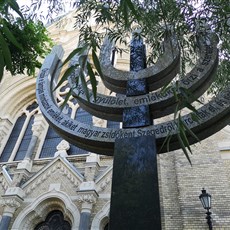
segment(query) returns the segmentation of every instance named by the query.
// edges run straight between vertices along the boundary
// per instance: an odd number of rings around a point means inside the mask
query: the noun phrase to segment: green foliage
[[[25,20],[15,0],[1,1],[0,8],[0,57],[0,82],[3,76],[4,68],[10,71],[12,75],[21,74],[25,74],[25,70],[28,75],[34,75],[36,68],[40,68],[41,64],[38,58],[43,58],[49,52],[49,48],[52,43],[47,33],[46,29],[41,22],[34,23],[32,20],[28,19]],[[9,12],[9,7],[17,13],[21,17],[15,18]]]
[[[5,38],[8,44],[9,49],[11,53],[12,64],[12,68],[11,73],[14,75],[19,74],[23,74],[26,69],[27,75],[34,75],[36,68],[41,68],[41,63],[38,58],[44,58],[47,53],[48,53],[50,45],[51,45],[51,41],[48,37],[46,30],[41,22],[35,23],[31,20],[27,20],[23,22],[19,17],[17,20],[12,23],[8,23],[6,20],[6,24],[13,36],[17,38],[17,42],[21,45],[22,48],[16,47],[14,42],[13,44],[6,36]],[[9,70],[11,69],[5,68]]]
[[[136,0],[104,1],[97,1],[90,0],[86,1],[80,1],[78,7],[78,14],[76,18],[76,26],[79,26],[83,38],[89,31],[87,21],[94,16],[97,25],[94,31],[89,32],[98,36],[98,28],[106,28],[107,34],[115,41],[126,42],[124,38],[128,35],[132,33],[135,28],[141,28],[141,37],[144,37],[152,51],[149,56],[148,62],[153,64],[162,51],[162,41],[172,34],[176,35],[180,47],[182,52],[180,77],[186,73],[186,67],[194,64],[195,59],[191,54],[195,53],[199,46],[198,35],[213,32],[217,34],[221,42],[219,46],[220,52],[220,65],[216,79],[209,91],[217,92],[229,85],[230,77],[230,45],[229,41],[230,25],[230,6],[228,1],[210,1],[206,0],[202,1],[174,0],[159,0],[155,1],[151,0],[140,1]],[[196,114],[196,110],[191,104],[191,100],[192,95],[184,88],[180,88],[176,85],[174,90],[174,94],[177,104],[174,114],[174,119],[178,129],[178,140],[185,155],[190,163],[189,153],[191,151],[187,135],[197,139],[196,135],[183,123],[181,116],[181,109],[186,107],[193,112],[192,118],[199,122]],[[171,138],[169,134],[164,143],[169,147]]]
[[[144,37],[152,51],[149,56],[148,63],[154,63],[156,59],[162,53],[162,43],[163,39],[171,34],[175,34],[182,52],[181,74],[185,75],[185,67],[189,65],[193,65],[195,60],[190,54],[195,52],[199,44],[197,38],[200,33],[215,32],[219,38],[221,42],[219,47],[220,51],[220,57],[225,60],[229,60],[230,46],[229,40],[230,26],[230,6],[228,1],[213,1],[205,0],[201,1],[177,0],[146,0],[142,1],[138,0],[124,0],[116,1],[106,0],[102,1],[86,0],[81,0],[76,2],[77,6],[76,27],[80,28],[82,38],[87,38],[87,42],[95,36],[99,39],[95,40],[98,44],[94,46],[100,45],[100,36],[98,33],[98,28],[104,29],[111,38],[115,41],[125,42],[125,37],[130,35],[135,28],[141,28],[141,36]],[[220,65],[225,65],[224,70],[220,72],[219,78],[217,77],[216,82],[213,86],[219,90],[226,86],[225,78],[229,83],[229,70],[226,66],[227,62],[220,62]],[[94,29],[87,23],[93,16],[97,25]]]
[[[199,45],[199,40],[197,39],[200,35],[212,32],[216,33],[220,41],[219,45],[220,63],[217,76],[210,90],[212,92],[220,92],[224,87],[229,87],[230,75],[230,44],[229,40],[230,32],[230,5],[228,1],[211,0],[96,0],[79,0],[74,3],[77,11],[75,27],[80,30],[80,39],[82,42],[81,46],[87,46],[87,54],[83,54],[80,49],[73,50],[73,55],[78,55],[79,59],[86,60],[83,62],[79,62],[79,66],[74,66],[80,69],[76,78],[76,84],[79,84],[79,77],[87,96],[88,93],[83,74],[86,76],[86,68],[94,89],[95,81],[95,74],[102,75],[99,62],[96,54],[101,45],[102,39],[106,33],[113,41],[118,42],[126,43],[126,37],[130,36],[135,29],[141,29],[141,35],[152,51],[148,58],[148,63],[154,63],[164,49],[162,45],[162,41],[173,34],[177,39],[182,53],[180,77],[184,75],[188,66],[194,65],[195,59],[192,54],[196,52]],[[179,131],[178,137],[181,147],[190,162],[188,152],[192,152],[186,135],[188,134],[195,138],[195,134],[191,132],[181,119],[181,109],[185,107],[193,111],[193,119],[197,121],[196,110],[191,104],[189,99],[192,96],[184,89],[177,86],[174,90],[174,94],[177,104],[174,117]],[[96,71],[93,72],[87,57],[92,52],[93,62]],[[170,134],[165,141],[168,147],[171,138]],[[95,21],[96,25],[89,23],[93,18]],[[66,79],[67,74],[63,75]]]

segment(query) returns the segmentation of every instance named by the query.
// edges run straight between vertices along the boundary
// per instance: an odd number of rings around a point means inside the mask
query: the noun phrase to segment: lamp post
[[[206,191],[204,188],[201,190],[202,192],[199,197],[200,200],[203,206],[203,208],[207,210],[206,215],[207,213],[206,220],[207,218],[207,223],[209,227],[209,230],[212,230],[212,223],[211,218],[212,220],[211,215],[212,214],[209,210],[211,209],[211,196],[208,192],[207,194]]]

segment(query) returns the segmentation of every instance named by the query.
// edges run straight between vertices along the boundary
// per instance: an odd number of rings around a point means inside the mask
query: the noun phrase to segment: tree
[[[152,52],[148,59],[149,63],[153,62],[159,56],[162,51],[161,44],[164,37],[170,34],[175,34],[182,51],[182,75],[186,64],[192,64],[193,60],[189,54],[197,48],[198,44],[197,36],[201,33],[212,32],[216,33],[220,41],[219,45],[220,55],[220,65],[217,76],[212,88],[212,92],[217,92],[227,85],[230,79],[229,73],[230,69],[230,44],[229,40],[230,30],[230,6],[227,1],[213,0],[118,0],[77,0],[73,1],[49,0],[32,0],[30,7],[24,5],[23,11],[29,18],[38,19],[45,19],[41,10],[41,6],[45,4],[48,8],[46,19],[52,21],[52,17],[56,14],[65,12],[65,7],[75,9],[77,14],[75,27],[81,31],[80,35],[87,49],[92,49],[95,51],[100,48],[101,42],[104,37],[104,30],[106,30],[108,35],[116,41],[125,42],[125,35],[130,35],[134,27],[141,27],[141,34],[151,47]],[[13,9],[20,14],[19,9],[14,6],[16,0],[5,0],[0,6],[5,4]],[[87,23],[93,16],[97,26],[94,28]],[[73,51],[73,53],[80,53],[83,51],[78,49]],[[103,32],[99,32],[98,28],[103,28]],[[6,17],[7,11],[2,15]],[[42,14],[39,15],[39,9]]]
[[[44,58],[44,55],[47,54],[51,45],[51,40],[48,36],[46,29],[41,22],[34,23],[30,18],[24,17],[18,6],[17,2],[14,0],[5,0],[0,2],[0,82],[1,80],[5,69],[11,72],[12,75],[20,74],[24,74],[26,70],[26,73],[31,76],[35,74],[35,69],[40,67],[41,63],[38,61],[38,57]]]
[[[81,46],[73,51],[66,60],[64,64],[68,62],[74,55],[78,54],[80,62],[68,69],[59,83],[59,85],[68,78],[69,74],[76,68],[81,68],[76,80],[77,84],[79,77],[87,95],[87,86],[85,78],[85,70],[86,68],[92,84],[94,95],[96,95],[96,86],[95,75],[102,75],[99,62],[97,55],[97,51],[99,50],[106,31],[107,35],[116,42],[126,42],[125,37],[130,35],[135,28],[141,28],[141,33],[136,35],[143,37],[151,48],[152,52],[148,58],[148,63],[153,63],[162,51],[162,42],[164,38],[173,34],[177,37],[178,43],[182,51],[180,78],[185,74],[185,67],[194,64],[190,54],[195,52],[199,44],[198,38],[200,34],[204,34],[212,32],[218,36],[219,40],[219,59],[220,61],[217,76],[210,90],[213,93],[217,93],[226,87],[229,87],[230,75],[230,44],[229,40],[230,30],[230,6],[228,1],[212,0],[144,0],[78,0],[71,2],[74,9],[76,9],[76,21],[75,25],[80,31]],[[64,10],[60,0],[47,0],[51,7],[49,11],[55,11]],[[184,135],[185,126],[180,118],[180,109],[184,106],[176,108],[175,117],[181,130],[181,135]],[[187,157],[186,147],[190,150],[189,144],[185,136],[182,142],[182,147]],[[45,0],[34,0],[31,5],[37,9]],[[181,103],[181,100],[187,100],[188,96],[182,97],[178,99],[178,104],[186,105],[186,103]],[[93,17],[97,26],[92,27],[88,22]],[[88,58],[89,53],[92,53],[94,68],[92,66]],[[188,107],[196,113],[196,109],[187,102]]]

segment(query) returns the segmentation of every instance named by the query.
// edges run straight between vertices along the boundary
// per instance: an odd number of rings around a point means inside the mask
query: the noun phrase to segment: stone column
[[[35,117],[34,122],[32,126],[32,133],[33,133],[25,156],[22,162],[19,163],[17,167],[17,174],[18,174],[22,174],[20,176],[18,175],[18,179],[17,180],[20,180],[19,177],[24,178],[26,178],[27,177],[29,172],[31,172],[32,166],[33,155],[38,141],[41,134],[45,127],[46,126],[45,121],[41,113],[39,113],[34,115]],[[20,183],[20,181],[18,181],[16,184]]]
[[[28,159],[31,160],[38,140],[41,134],[45,127],[46,126],[45,121],[41,113],[37,113],[39,114],[35,114],[34,117],[35,117],[34,122],[32,126],[32,132],[33,134],[27,150],[24,160]]]
[[[8,230],[10,225],[11,220],[17,208],[20,207],[21,203],[23,202],[24,192],[22,189],[15,187],[13,188],[8,188],[5,194],[5,195],[2,196],[2,200],[1,203],[4,208],[3,213],[3,215],[0,224],[0,230]]]
[[[96,203],[98,196],[97,192],[95,190],[95,183],[93,182],[84,182],[80,185],[80,189],[78,192],[78,202],[81,203],[81,212],[80,219],[79,230],[89,230],[90,228],[90,219],[93,206]]]

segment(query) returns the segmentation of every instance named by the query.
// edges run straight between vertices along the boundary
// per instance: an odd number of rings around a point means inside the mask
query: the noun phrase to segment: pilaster
[[[1,205],[4,207],[3,214],[0,224],[0,229],[3,230],[3,229],[5,230],[9,229],[9,226],[12,218],[16,210],[16,209],[20,207],[22,202],[23,202],[23,198],[25,194],[23,190],[21,188],[17,187],[10,187],[12,188],[8,188],[5,194],[5,195],[2,196]]]
[[[90,219],[92,211],[93,206],[96,202],[97,201],[98,195],[95,189],[95,184],[92,180],[91,182],[83,182],[80,186],[78,193],[77,191],[78,197],[78,201],[81,205],[81,214],[80,219],[79,230],[88,230],[90,225]]]

